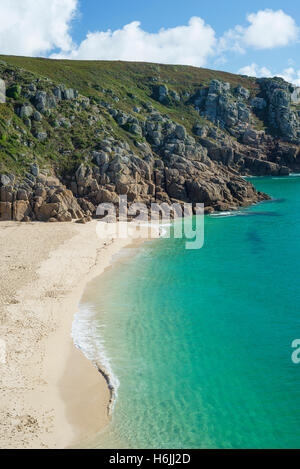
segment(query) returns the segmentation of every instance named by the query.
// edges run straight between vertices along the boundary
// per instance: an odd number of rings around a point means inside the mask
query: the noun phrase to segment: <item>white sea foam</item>
[[[112,396],[111,409],[112,411],[118,394],[118,389],[120,384],[118,379],[114,374],[112,370],[110,360],[106,353],[105,342],[102,331],[105,326],[101,325],[96,318],[96,313],[92,304],[87,304],[80,307],[73,320],[71,336],[72,336],[75,346],[79,348],[87,358],[99,368],[103,373],[108,382]]]
[[[168,234],[168,230],[164,229],[167,227],[171,227],[172,225],[172,223],[155,223],[151,222],[137,223],[131,222],[132,225],[136,226],[145,227],[153,230],[154,232],[156,229],[159,236],[160,237],[164,237]]]
[[[223,211],[225,212],[213,213],[208,216],[215,218],[229,217],[240,216],[245,214],[247,214],[241,211]]]
[[[300,173],[290,173],[290,174],[286,176],[272,177],[273,180],[279,180],[286,179],[290,177],[300,177]]]

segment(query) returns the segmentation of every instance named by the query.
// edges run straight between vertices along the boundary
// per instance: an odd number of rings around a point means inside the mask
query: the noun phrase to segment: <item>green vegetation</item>
[[[15,100],[19,98],[21,93],[21,86],[19,85],[13,85],[7,89],[6,95],[7,97],[15,99]]]
[[[128,93],[140,99],[149,99],[153,91],[153,85],[162,82],[178,93],[183,92],[193,93],[202,85],[208,85],[211,79],[217,79],[228,82],[233,86],[241,85],[247,88],[255,94],[257,87],[255,79],[218,71],[188,66],[161,65],[146,63],[111,61],[84,61],[54,60],[35,58],[0,56],[0,60],[12,65],[22,68],[39,76],[49,78],[56,82],[65,84],[69,87],[77,89],[86,96],[103,96],[102,90],[106,89],[109,95],[117,94],[119,98],[126,102],[126,97],[132,104],[132,98],[129,98]]]
[[[132,131],[132,123],[122,127],[117,124],[107,110],[107,106],[129,113],[140,120],[145,120],[145,108],[150,106],[169,118],[185,126],[188,132],[192,132],[193,127],[198,123],[210,125],[189,103],[190,97],[196,93],[200,86],[207,86],[212,78],[228,82],[234,87],[239,84],[250,90],[252,97],[258,92],[258,86],[255,79],[223,72],[187,66],[160,65],[148,63],[109,61],[76,61],[8,56],[0,56],[0,77],[6,81],[8,102],[0,106],[0,172],[11,172],[22,175],[33,161],[38,161],[42,167],[52,166],[59,175],[74,171],[80,162],[88,160],[87,155],[91,150],[97,150],[101,141],[109,135],[120,141],[125,141],[138,155],[139,151],[137,144],[145,141],[141,135]],[[55,86],[63,84],[68,88],[76,89],[82,95],[90,99],[91,106],[88,111],[83,107],[78,107],[71,101],[60,101],[59,107],[43,114],[41,122],[33,121],[32,116],[20,118],[17,114],[22,105],[31,103],[24,92],[29,84],[33,84],[36,90],[50,91]],[[159,83],[166,85],[169,91],[169,99],[164,104],[154,99],[154,91]],[[140,114],[133,111],[135,107],[141,109]],[[44,141],[38,134],[46,134]],[[257,127],[263,126],[258,119]],[[181,97],[180,102],[176,98],[177,94]]]

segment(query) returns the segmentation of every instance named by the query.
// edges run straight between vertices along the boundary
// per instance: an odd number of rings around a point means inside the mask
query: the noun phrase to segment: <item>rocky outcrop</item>
[[[194,106],[200,113],[204,117],[219,127],[229,130],[233,135],[238,136],[242,129],[245,129],[250,122],[251,124],[251,115],[250,108],[245,101],[249,100],[250,91],[241,86],[239,86],[234,90],[229,83],[222,82],[214,79],[210,83],[208,88],[204,87],[197,92],[193,99]]]
[[[298,114],[291,109],[291,97],[294,88],[289,84],[280,78],[277,78],[272,80],[264,79],[260,79],[259,83],[267,99],[267,119],[268,123],[275,133],[282,138],[282,139],[293,143],[300,144],[300,123]]]
[[[42,173],[37,175],[36,167],[34,166],[31,173],[28,173],[25,178],[19,181],[10,176],[2,176],[0,180],[0,220],[6,220],[27,221],[31,220],[46,221],[50,219],[61,222],[77,219],[90,215],[89,207],[84,210],[79,204],[71,191],[69,190],[56,178]]]
[[[134,93],[124,93],[124,86],[118,97],[114,91],[102,89],[98,83],[93,86],[105,97],[83,96],[74,89],[39,78],[29,82],[27,75],[20,86],[9,86],[10,102],[13,117],[0,127],[0,142],[5,149],[7,128],[13,129],[9,141],[18,142],[23,151],[11,152],[15,162],[22,162],[22,177],[4,173],[0,176],[0,218],[4,220],[64,222],[74,220],[84,223],[94,216],[99,203],[118,203],[119,195],[127,195],[128,202],[143,202],[148,206],[153,202],[204,202],[207,212],[229,209],[263,200],[268,196],[259,193],[241,176],[258,175],[285,175],[300,170],[299,132],[299,112],[290,98],[295,88],[280,79],[260,79],[248,83],[249,87],[214,79],[201,85],[196,83],[188,91],[178,87],[174,80],[152,79],[144,101]],[[12,76],[15,81],[23,72],[13,70]],[[48,164],[39,166],[44,157]],[[77,162],[71,168],[70,162]]]
[[[261,90],[260,96],[256,96],[250,100],[251,93],[240,85],[233,89],[229,83],[225,83],[218,80],[212,80],[209,87],[203,87],[196,94],[193,99],[193,104],[200,114],[219,127],[228,130],[235,138],[241,138],[247,127],[255,125],[255,119],[252,113],[256,114],[265,121],[275,136],[292,143],[300,144],[300,129],[299,114],[292,109],[292,98],[294,87],[278,77],[274,79],[257,79]]]

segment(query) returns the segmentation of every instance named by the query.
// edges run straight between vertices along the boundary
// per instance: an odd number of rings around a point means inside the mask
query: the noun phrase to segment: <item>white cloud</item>
[[[74,44],[70,32],[72,21],[78,10],[79,0],[0,0],[1,13],[0,20],[0,53],[33,56],[42,55],[56,58],[142,61],[205,66],[209,60],[220,67],[229,61],[229,51],[245,54],[248,48],[267,49],[287,45],[297,40],[299,30],[293,18],[280,10],[275,11],[268,9],[247,15],[248,26],[237,25],[224,33],[218,40],[214,29],[199,17],[192,17],[187,24],[167,29],[163,28],[154,34],[144,30],[139,21],[134,21],[116,30],[99,31],[89,32],[84,40],[78,45]],[[259,67],[254,63],[241,69],[240,73],[256,76],[271,76],[271,71],[264,67]],[[294,71],[293,79],[298,80],[298,72]],[[290,61],[288,67],[292,68],[296,65]]]
[[[244,32],[244,40],[246,44],[259,49],[268,49],[281,46],[285,46],[298,39],[299,30],[293,18],[280,10],[275,11],[268,9],[247,15],[247,19],[250,25]]]
[[[226,31],[219,41],[219,53],[231,51],[245,53],[245,48],[250,47],[257,49],[270,49],[289,45],[297,40],[299,35],[299,29],[293,18],[285,13],[281,10],[274,11],[269,9],[261,10],[256,13],[247,14],[247,20],[250,24],[248,27],[236,26],[232,29]]]
[[[238,70],[238,73],[244,75],[255,77],[271,77],[272,75],[271,71],[267,68],[263,66],[264,67],[259,67],[255,62],[251,64],[243,67]]]
[[[239,24],[232,29],[225,32],[218,42],[218,53],[221,54],[225,53],[229,51],[237,52],[243,54],[245,53],[245,50],[243,42],[244,29]]]
[[[255,77],[266,77],[268,78],[276,76],[281,77],[288,82],[296,85],[300,87],[300,70],[296,71],[293,67],[285,68],[282,72],[278,73],[272,73],[268,68],[264,67],[260,67],[255,63],[251,64],[243,67],[238,70],[238,73],[244,75]]]
[[[285,69],[284,68],[283,72],[277,75],[285,79],[285,80],[298,86],[300,86],[300,70],[296,70],[292,67],[290,67]]]
[[[115,31],[97,32],[89,33],[84,41],[76,48],[67,54],[61,53],[53,55],[54,58],[91,59],[142,61],[179,64],[184,64],[202,66],[206,63],[208,56],[213,55],[216,43],[215,32],[210,25],[205,24],[204,20],[198,17],[194,17],[189,20],[188,26],[179,26],[168,29],[161,29],[156,33],[149,33],[142,29],[140,22],[135,21]]]
[[[56,48],[66,51],[70,50],[73,46],[71,37],[69,33],[70,23],[76,12],[78,0],[0,0],[0,52],[3,54],[26,55],[33,56],[45,54]]]

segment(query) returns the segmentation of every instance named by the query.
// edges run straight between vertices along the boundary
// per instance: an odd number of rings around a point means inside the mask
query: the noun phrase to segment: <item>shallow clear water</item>
[[[258,178],[252,180],[256,187],[279,199],[243,210],[243,216],[205,217],[205,246],[199,250],[184,250],[184,239],[162,239],[143,244],[133,256],[124,257],[110,270],[90,284],[82,301],[80,317],[87,334],[86,341],[90,346],[91,356],[101,341],[100,351],[115,377],[115,384],[120,384],[112,422],[93,444],[98,447],[167,448],[300,448],[300,366],[291,362],[291,342],[300,336],[300,177]]]

